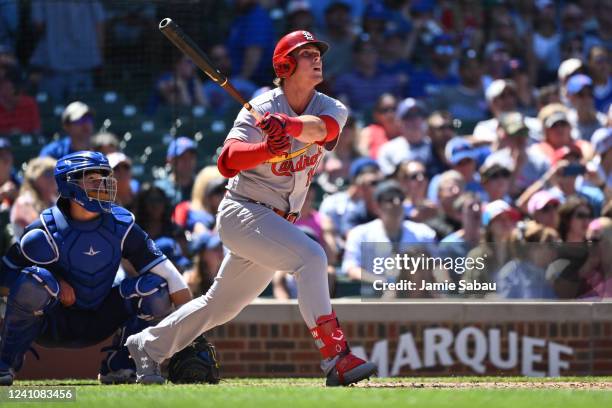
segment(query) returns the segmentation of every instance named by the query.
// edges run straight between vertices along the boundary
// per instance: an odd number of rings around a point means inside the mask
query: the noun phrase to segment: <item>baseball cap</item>
[[[507,47],[503,42],[497,41],[492,41],[488,43],[487,44],[485,48],[485,58],[489,58],[493,54],[497,52],[503,51],[507,51]]]
[[[184,256],[180,246],[175,240],[169,237],[161,237],[155,240],[156,245],[172,263],[181,268],[186,268],[190,266],[191,262],[188,258]]]
[[[608,150],[612,148],[612,127],[605,127],[599,129],[594,132],[591,138],[591,143],[594,147],[597,154],[601,155],[605,154]]]
[[[378,184],[374,192],[374,199],[379,203],[387,199],[391,199],[396,197],[403,201],[405,197],[405,193],[397,181],[393,180],[387,180]]]
[[[195,254],[203,250],[208,250],[213,249],[221,245],[221,239],[217,233],[207,232],[202,232],[204,233],[197,234],[192,240],[189,246],[189,249],[192,254]]]
[[[121,152],[112,152],[107,155],[107,157],[109,164],[113,169],[122,163],[125,163],[131,166],[133,164],[132,163],[131,159]]]
[[[576,58],[571,58],[563,61],[560,65],[558,69],[558,79],[563,82],[569,77],[576,73],[579,70],[583,68],[583,63],[580,59]]]
[[[0,149],[5,149],[9,150],[11,149],[11,145],[10,141],[6,138],[2,137],[0,137]]]
[[[567,83],[566,87],[568,95],[574,95],[578,93],[587,87],[592,87],[593,83],[591,78],[583,74],[575,74],[570,77]]]
[[[533,195],[529,200],[527,206],[528,213],[531,215],[535,215],[535,212],[540,210],[550,203],[556,204],[560,204],[560,200],[547,190],[540,190]]]
[[[181,136],[171,142],[168,148],[167,155],[167,160],[170,160],[181,155],[190,150],[197,151],[197,147],[195,142],[191,139],[183,136]]]
[[[458,164],[462,159],[468,158],[477,161],[478,157],[478,152],[474,148],[470,142],[463,137],[459,136],[455,137],[448,141],[445,147],[445,156],[448,161],[453,165]]]
[[[89,106],[84,103],[79,101],[76,101],[69,104],[64,110],[61,116],[62,123],[73,123],[78,121],[87,115],[93,115],[93,110]]]
[[[291,0],[287,5],[286,11],[286,15],[288,16],[301,11],[306,11],[310,12],[311,8],[311,7],[308,1],[304,0]]]
[[[349,170],[349,179],[354,180],[358,176],[367,170],[372,170],[379,171],[380,167],[378,163],[373,159],[369,157],[361,157],[354,160],[351,164]]]
[[[501,79],[497,79],[492,82],[487,88],[485,92],[485,97],[488,103],[490,103],[496,98],[502,94],[506,89],[512,89],[514,92],[516,88],[513,81]]]
[[[363,14],[363,19],[382,20],[386,20],[390,18],[390,14],[385,5],[380,2],[370,2],[366,7]]]
[[[479,170],[481,177],[481,181],[484,182],[496,175],[502,173],[511,173],[515,167],[515,162],[512,157],[509,149],[503,149],[487,157]]]
[[[556,124],[560,122],[564,122],[569,124],[569,120],[565,112],[563,111],[557,111],[553,112],[544,119],[544,127],[546,128],[550,128],[554,126]]]
[[[508,204],[508,203],[500,199],[486,204],[482,213],[482,223],[485,227],[498,216],[504,214],[508,214],[516,221],[520,220],[521,217],[519,212]]]
[[[523,115],[519,112],[508,112],[500,116],[499,124],[504,131],[510,136],[515,136],[528,134],[529,130],[525,123]]]
[[[425,106],[423,103],[413,98],[406,98],[399,103],[396,109],[396,119],[399,120],[403,119],[409,116],[420,116],[425,117],[427,114]]]

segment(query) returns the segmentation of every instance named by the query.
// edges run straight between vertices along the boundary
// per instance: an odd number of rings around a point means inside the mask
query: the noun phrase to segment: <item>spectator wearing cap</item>
[[[84,103],[79,101],[75,101],[66,106],[61,116],[63,130],[67,135],[46,145],[41,149],[40,156],[48,156],[57,160],[63,156],[75,152],[85,150],[91,150],[91,145],[94,127],[94,114],[90,107]]]
[[[413,71],[410,76],[408,95],[415,98],[430,98],[439,94],[442,88],[448,86],[454,86],[459,84],[459,78],[451,69],[451,65],[456,56],[456,51],[452,37],[443,34],[435,37],[430,47],[430,62],[427,68]]]
[[[318,7],[325,5],[321,12],[321,16],[324,10],[324,23],[320,24],[323,28],[317,31],[317,38],[328,43],[331,46],[325,54],[325,74],[326,80],[332,83],[339,75],[350,71],[352,67],[352,61],[354,37],[353,26],[351,19],[351,10],[355,10],[345,1],[318,1],[311,4],[311,9],[314,13]],[[363,6],[361,1],[353,1],[353,3],[359,3],[359,9]]]
[[[484,203],[499,200],[503,200],[507,202],[511,202],[510,193],[512,174],[514,169],[512,161],[508,160],[503,160],[500,156],[490,159],[493,155],[488,158],[479,169],[481,184],[484,190],[484,194],[481,198]]]
[[[223,246],[217,233],[208,232],[204,232],[199,234],[194,235],[189,246],[189,251],[193,257],[193,266],[185,271],[183,276],[191,291],[194,297],[204,295],[212,285],[217,274],[224,256]]]
[[[588,142],[584,140],[574,140],[572,137],[572,127],[568,115],[569,111],[564,105],[558,104],[549,104],[542,108],[538,114],[538,118],[541,122],[543,130],[543,141],[529,147],[529,151],[536,152],[550,159],[551,160],[555,151],[564,146],[568,146],[575,144],[580,147],[584,157],[591,157],[593,153],[592,148]]]
[[[559,226],[559,211],[560,201],[552,194],[546,190],[541,190],[534,194],[529,200],[527,206],[527,212],[532,219],[538,223],[545,226],[556,230]]]
[[[175,206],[173,214],[173,220],[180,226],[193,233],[198,234],[213,230],[215,226],[215,217],[221,200],[225,194],[225,188],[227,181],[220,173],[217,166],[206,166],[199,171],[196,177],[191,193],[191,197],[190,201],[184,201]]]
[[[481,236],[482,203],[478,197],[472,193],[467,192],[462,194],[454,201],[453,206],[455,210],[460,214],[461,224],[461,228],[453,232],[442,239],[438,248],[440,252],[441,257],[449,256],[453,258],[462,257],[466,257],[470,250],[471,250],[479,244]],[[459,278],[458,274],[452,274],[452,278]]]
[[[79,93],[91,91],[93,87],[93,70],[103,64],[105,17],[103,5],[97,0],[82,2],[61,0],[51,2],[43,1],[32,2],[31,9],[31,15],[34,31],[39,40],[30,60],[30,64],[43,72],[43,77],[39,88],[48,94],[54,101],[62,101]]]
[[[135,197],[138,191],[139,185],[138,181],[132,178],[132,163],[131,159],[121,152],[113,152],[106,155],[110,165],[113,170],[113,174],[117,182],[117,187],[116,202],[124,208],[131,209],[134,203]]]
[[[507,69],[511,56],[508,46],[504,42],[498,41],[491,41],[486,44],[484,51],[484,64],[485,72],[483,76],[483,85],[486,91],[493,81],[504,78],[507,71]]]
[[[337,96],[353,109],[358,112],[363,112],[372,109],[378,97],[383,93],[390,93],[396,95],[400,92],[400,86],[401,82],[398,75],[390,74],[382,71],[378,65],[378,51],[373,42],[368,36],[364,34],[355,41],[353,48],[353,69],[344,73],[339,75],[335,82],[334,91]]]
[[[508,112],[512,112],[517,110],[517,91],[515,83],[512,81],[500,79],[492,82],[487,88],[485,94],[486,100],[493,117],[490,119],[479,122],[476,126],[473,133],[473,139],[479,143],[493,143],[497,141],[497,130],[499,126],[499,119],[502,114]],[[530,137],[534,140],[541,140],[541,124],[536,118],[526,117],[524,119],[526,125],[529,129]]]
[[[342,22],[344,22],[347,30],[353,30],[353,22],[359,22],[363,16],[366,5],[364,1],[360,0],[320,0],[316,1],[311,1],[311,11],[314,16],[318,26],[322,27],[326,25],[329,29],[329,21],[339,15],[330,12],[342,9],[342,13],[346,13],[346,17],[342,17]],[[318,35],[317,38],[321,39]]]
[[[390,271],[376,276],[371,269],[372,263],[368,258],[374,251],[362,252],[362,243],[387,243],[384,246],[380,245],[375,252],[376,257],[391,257],[404,252],[409,249],[411,245],[433,243],[435,242],[435,232],[425,224],[415,222],[404,219],[403,203],[405,196],[400,185],[391,179],[378,185],[374,194],[377,204],[377,210],[378,218],[365,224],[357,226],[349,232],[347,239],[342,265],[342,273],[352,279],[370,283],[378,279],[393,282],[397,277]],[[362,295],[375,295],[374,291],[371,285],[364,285]]]
[[[607,112],[612,101],[612,77],[610,65],[610,55],[607,49],[600,45],[596,45],[589,50],[588,59],[588,69],[593,81],[593,93],[596,109],[600,112]]]
[[[520,112],[509,112],[501,115],[497,132],[497,142],[493,146],[493,152],[487,160],[506,163],[506,167],[512,167],[511,184],[511,190],[510,195],[515,198],[522,191],[542,176],[549,167],[549,161],[547,157],[539,151],[527,148],[529,135],[529,130],[525,122],[525,118]]]
[[[436,216],[425,221],[426,224],[436,231],[437,240],[440,240],[461,228],[461,212],[455,205],[456,200],[465,192],[465,181],[460,173],[455,170],[449,170],[439,175],[437,186],[437,195],[435,203],[437,204],[439,210]]]
[[[483,258],[485,267],[483,268],[468,268],[462,277],[468,282],[494,282],[498,269],[512,259],[512,255],[508,250],[507,246],[511,238],[513,230],[521,217],[519,212],[503,200],[498,200],[487,203],[482,210],[481,221],[484,228],[484,233],[479,244],[468,253],[467,257],[472,259]]]
[[[393,174],[393,178],[399,183],[403,190],[406,197],[404,204],[406,218],[418,222],[422,222],[437,215],[438,210],[436,205],[427,199],[426,193],[429,180],[427,174],[426,169],[423,163],[415,160],[402,162],[397,168],[397,171]]]
[[[465,183],[465,190],[479,194],[485,193],[480,183],[479,176],[476,172],[480,155],[480,151],[476,148],[465,137],[457,136],[452,139],[446,144],[445,151],[446,160],[450,163],[452,169],[458,172],[462,177]],[[428,197],[432,202],[437,203],[438,190],[438,186],[441,175],[439,174],[432,177],[428,190]]]
[[[38,134],[41,130],[41,122],[37,103],[34,98],[20,92],[20,73],[15,69],[10,69],[4,76],[0,75],[0,135],[31,134]]]
[[[383,93],[378,98],[374,106],[372,113],[372,123],[361,130],[359,137],[359,142],[360,150],[365,153],[370,157],[374,159],[378,159],[379,150],[385,143],[399,135],[399,127],[396,118],[396,113],[398,102],[396,97],[389,93]]]
[[[54,176],[54,171],[57,160],[47,157],[37,157],[29,161],[25,170],[23,182],[20,188],[18,196],[11,210],[10,217],[10,221],[13,228],[15,238],[19,239],[28,225],[37,220],[43,210],[54,205],[58,197],[58,191]]]
[[[577,74],[569,78],[566,89],[567,93],[567,97],[570,105],[570,109],[568,113],[568,121],[572,124],[574,132],[574,138],[589,141],[594,131],[601,127],[606,125],[607,119],[606,115],[600,112],[595,109],[593,93],[593,82],[591,78],[582,74]]]
[[[555,4],[552,0],[536,1],[536,12],[534,28],[534,32],[532,38],[532,49],[538,65],[538,84],[543,84],[551,82],[555,79],[556,72],[561,62],[561,52],[560,48],[561,36],[557,29]]]
[[[568,58],[563,61],[559,66],[557,73],[560,85],[561,95],[562,102],[567,103],[567,88],[566,90],[567,83],[570,77],[576,74],[586,72],[586,66],[580,58]]]
[[[509,244],[514,259],[502,266],[496,277],[496,294],[504,299],[557,299],[552,283],[547,280],[546,271],[550,264],[557,258],[554,243],[560,242],[558,234],[555,230],[532,221],[519,225],[513,232]]]
[[[384,43],[386,28],[391,19],[391,12],[382,1],[372,1],[367,4],[361,18],[361,26],[364,34],[368,36],[374,47],[378,50],[382,49]]]
[[[459,84],[444,87],[440,92],[431,99],[432,106],[436,109],[449,111],[453,117],[465,122],[473,124],[486,119],[485,113],[487,109],[487,105],[482,84],[482,71],[481,62],[476,51],[472,49],[463,52],[459,60]]]
[[[409,75],[413,68],[411,63],[409,62],[406,49],[406,44],[407,38],[406,31],[394,26],[393,28],[388,28],[384,34],[384,42],[381,49],[380,58],[380,67],[386,72],[400,75],[402,86],[408,85]]]
[[[164,236],[158,238],[154,241],[158,249],[176,266],[178,270],[182,273],[191,266],[191,261],[184,255],[183,251],[177,241],[169,237]]]
[[[398,165],[403,161],[408,160],[419,160],[427,165],[432,159],[432,148],[431,143],[427,136],[427,122],[426,124],[427,113],[424,105],[418,100],[411,98],[406,98],[398,104],[395,116],[400,131],[400,135],[381,146],[379,150],[378,159],[381,169],[385,175],[389,175],[393,173]]]
[[[170,174],[166,177],[155,181],[155,185],[163,190],[174,206],[190,197],[194,182],[195,174],[195,170],[197,163],[197,145],[192,139],[182,136],[172,140],[167,150],[166,161],[170,168]]]
[[[349,230],[357,225],[365,223],[374,219],[376,206],[373,194],[375,186],[383,179],[383,175],[377,162],[370,158],[359,158],[351,163],[349,174],[350,183],[346,191],[341,191],[325,197],[318,210],[321,214],[329,219],[323,223],[324,232],[335,234],[340,242],[340,246],[343,247],[343,243]]]
[[[337,144],[334,150],[326,153],[323,159],[323,170],[316,178],[317,184],[322,188],[324,192],[332,194],[345,187],[349,182],[349,172],[351,162],[361,156],[360,150],[358,146],[358,126],[355,117],[349,114],[347,121],[338,138]]]
[[[101,132],[94,135],[92,139],[92,146],[93,150],[101,153],[107,155],[120,151],[120,143],[118,137],[114,133],[108,132]]]
[[[517,200],[517,205],[524,209],[531,197],[538,191],[546,188],[562,203],[570,196],[576,195],[585,199],[593,209],[595,215],[599,216],[605,198],[601,189],[589,186],[582,183],[582,178],[587,170],[582,161],[583,156],[580,148],[575,143],[570,145],[561,147],[554,152],[552,159],[552,166],[541,178],[524,191]]]
[[[230,53],[230,57],[234,67],[234,74],[260,85],[270,83],[270,67],[275,41],[274,25],[267,10],[262,7],[257,0],[237,0],[234,7],[235,17],[229,29],[229,36],[226,44]]]
[[[305,30],[310,32],[314,32],[314,17],[311,12],[310,2],[306,0],[292,0],[287,3],[287,6],[285,12],[286,25],[285,34],[298,30]]]
[[[591,141],[596,153],[595,157],[590,164],[591,164],[595,167],[597,181],[590,184],[604,189],[607,201],[612,197],[612,127],[605,127],[597,130],[593,135]]]

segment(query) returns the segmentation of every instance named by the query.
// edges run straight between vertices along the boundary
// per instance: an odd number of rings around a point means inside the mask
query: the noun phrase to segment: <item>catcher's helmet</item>
[[[294,57],[289,54],[299,47],[307,44],[311,44],[318,47],[322,56],[328,49],[329,45],[325,42],[317,40],[312,33],[303,30],[299,30],[289,33],[280,39],[275,48],[273,56],[273,66],[276,76],[280,78],[286,78],[292,75],[296,68],[297,62]]]
[[[116,180],[113,176],[113,171],[106,157],[101,152],[81,151],[62,156],[57,162],[54,174],[60,196],[75,201],[87,210],[93,212],[110,212],[115,199],[117,189]],[[87,176],[92,173],[97,173],[102,176],[88,181]]]

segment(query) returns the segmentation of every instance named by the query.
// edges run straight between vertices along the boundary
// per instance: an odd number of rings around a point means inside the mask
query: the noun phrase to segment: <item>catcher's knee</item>
[[[167,283],[162,277],[152,273],[147,273],[138,277],[125,279],[120,286],[120,293],[123,298],[128,300],[131,308],[138,318],[147,321],[153,321],[160,320],[169,314],[173,310]]]
[[[49,271],[43,268],[35,267],[29,267],[22,270],[21,274],[17,278],[11,287],[7,303],[15,305],[20,310],[27,313],[42,314],[56,303],[59,292],[59,285],[57,281]]]

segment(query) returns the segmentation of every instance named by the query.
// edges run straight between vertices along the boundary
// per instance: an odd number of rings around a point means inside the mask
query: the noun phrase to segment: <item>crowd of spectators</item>
[[[506,298],[587,299],[612,297],[612,265],[609,248],[612,240],[612,4],[604,0],[549,1],[401,0],[241,0],[218,2],[199,0],[174,5],[184,20],[176,19],[190,33],[209,33],[201,24],[213,26],[218,34],[205,37],[202,44],[215,63],[243,95],[255,95],[272,85],[271,55],[278,37],[297,29],[306,29],[331,45],[323,66],[326,79],[319,90],[343,101],[351,112],[336,149],[324,158],[297,225],[326,250],[332,292],[336,281],[362,281],[362,295],[373,295],[371,282],[379,278],[391,283],[406,278],[405,271],[388,271],[381,276],[371,272],[362,242],[386,243],[383,255],[428,253],[453,258],[486,258],[486,269],[416,271],[416,276],[433,281],[496,282],[495,296]],[[132,172],[133,159],[121,151],[121,137],[106,132],[96,133],[96,111],[78,99],[81,94],[96,88],[113,62],[127,60],[133,51],[152,52],[147,40],[156,35],[156,23],[169,10],[158,2],[33,0],[28,2],[0,1],[0,250],[5,250],[58,194],[51,177],[55,159],[77,150],[98,150],[107,155],[118,181],[117,203],[133,211],[137,220],[184,273],[194,294],[203,294],[213,281],[224,252],[215,229],[215,215],[226,184],[213,162],[198,170],[199,149],[191,135],[177,135],[167,145],[165,177],[150,182],[136,178]],[[149,99],[142,108],[154,116],[160,106],[201,107],[220,115],[235,112],[239,107],[214,83],[199,75],[191,59],[178,54],[150,67]],[[42,133],[41,118],[35,97],[41,94],[66,106],[57,125],[61,137],[50,142],[26,164],[14,163],[12,152],[21,135]],[[274,281],[273,295],[278,298],[296,297],[292,275],[280,271]],[[210,3],[218,4],[219,18],[207,23],[195,19],[213,8]],[[441,296],[424,290],[418,297]]]

